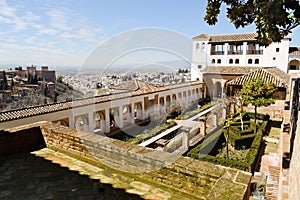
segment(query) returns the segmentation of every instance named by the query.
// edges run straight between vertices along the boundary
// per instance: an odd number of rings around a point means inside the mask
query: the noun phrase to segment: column
[[[130,118],[131,116],[130,121],[133,125],[135,122],[135,116],[134,107],[134,103],[131,103],[131,115]]]
[[[118,107],[119,115],[119,119],[117,124],[119,128],[123,128],[124,126],[123,111],[123,105],[122,105]]]
[[[146,112],[145,111],[145,107],[144,100],[142,100],[142,111],[141,112],[142,120],[146,119],[148,116]]]
[[[95,133],[94,132],[94,121],[93,112],[89,112],[88,115],[88,119],[89,129],[88,127],[89,132]]]
[[[105,111],[105,128],[104,132],[107,133],[111,132],[110,131],[110,117],[109,108],[106,108]]]
[[[246,55],[247,53],[247,42],[243,42],[243,55]]]
[[[69,127],[71,128],[75,128],[74,116],[72,115],[68,117],[69,123]]]

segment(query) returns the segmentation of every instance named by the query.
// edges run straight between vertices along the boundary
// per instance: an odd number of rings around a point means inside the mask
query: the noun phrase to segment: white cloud
[[[47,12],[47,14],[50,18],[50,24],[52,27],[53,28],[65,31],[70,30],[70,27],[66,24],[68,24],[68,18],[66,14],[62,11],[57,9],[50,10],[52,11]]]
[[[6,1],[4,0],[0,0],[0,11],[1,15],[7,17],[11,17],[15,16],[16,10],[16,9],[8,5]]]

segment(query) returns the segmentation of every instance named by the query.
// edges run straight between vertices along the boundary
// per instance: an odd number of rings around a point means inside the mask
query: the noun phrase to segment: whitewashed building
[[[280,42],[273,43],[266,47],[260,46],[256,41],[257,33],[242,33],[240,34],[231,34],[210,36],[206,34],[201,34],[193,38],[193,51],[191,72],[192,80],[198,80],[203,81],[203,72],[207,66],[226,67],[226,66],[233,67],[276,67],[284,72],[288,72],[289,56],[289,48],[290,38],[285,38]]]

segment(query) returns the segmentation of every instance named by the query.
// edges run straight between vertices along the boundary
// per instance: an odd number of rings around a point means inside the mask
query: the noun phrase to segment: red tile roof
[[[254,71],[246,74],[242,76],[236,78],[227,82],[228,85],[242,85],[252,80],[261,79],[266,83],[274,83],[276,87],[286,87],[288,84],[289,80],[289,76],[285,73],[280,70],[276,68],[270,68],[261,68]],[[281,71],[281,76],[280,73],[279,71]]]

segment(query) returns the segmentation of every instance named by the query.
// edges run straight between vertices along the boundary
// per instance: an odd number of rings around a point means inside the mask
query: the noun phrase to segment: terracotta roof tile
[[[274,83],[276,87],[283,87],[287,86],[289,81],[288,76],[283,75],[279,76],[278,75],[279,72],[277,68],[261,68],[246,74],[242,76],[236,78],[227,82],[228,85],[242,85],[252,80],[258,79],[262,79],[265,83]],[[285,74],[284,72],[281,73]]]
[[[209,40],[211,43],[220,42],[228,42],[245,41],[256,41],[257,33],[253,32],[255,33],[247,33],[233,34],[229,34],[219,35],[209,36],[205,34],[201,34],[197,36],[194,37],[193,40],[201,39],[205,38],[209,38]]]
[[[290,47],[289,50],[289,55],[292,56],[300,56],[300,47]]]
[[[202,71],[204,75],[205,74],[230,74],[239,75],[243,75],[259,68],[261,68],[262,67],[245,66],[208,66]]]
[[[75,100],[71,102],[64,102],[46,105],[38,106],[27,108],[15,110],[0,112],[0,123],[5,121],[9,121],[13,120],[27,117],[32,116],[65,110],[83,106],[101,103],[118,99],[126,98],[138,95],[148,94],[154,92],[164,91],[167,90],[171,90],[174,88],[178,88],[196,85],[198,85],[201,83],[198,81],[189,82],[178,84],[170,85],[163,87],[157,87],[151,84],[138,81],[136,82],[138,89],[134,91],[131,91],[114,94],[93,97],[85,99]]]

